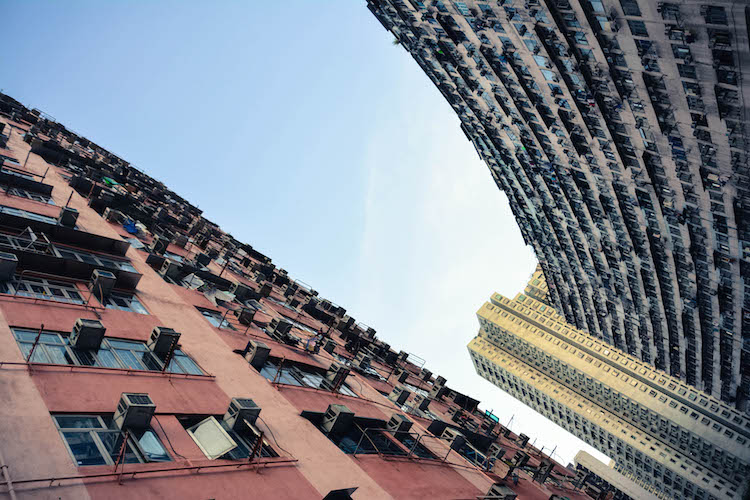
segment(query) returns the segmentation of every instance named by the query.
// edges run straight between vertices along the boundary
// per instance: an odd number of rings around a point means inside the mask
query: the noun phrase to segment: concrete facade
[[[453,390],[413,355],[393,350],[369,328],[273,263],[271,259],[220,229],[183,198],[114,155],[45,116],[0,93],[0,369],[0,499],[216,498],[360,498],[476,498],[496,487],[525,499],[547,499],[555,495],[577,500],[587,496],[573,486],[574,475],[479,410],[477,400]],[[152,401],[155,413],[145,421],[129,417],[121,429],[117,424],[118,403],[123,393],[141,394],[132,401]],[[225,417],[233,398],[249,398],[261,409],[257,419]],[[71,335],[79,318],[105,327],[104,337]],[[179,340],[149,343],[156,326],[179,332]],[[325,412],[346,407],[328,429]],[[328,368],[337,363],[347,370],[338,378]],[[387,425],[393,415],[401,428]],[[115,282],[111,290],[107,285],[106,274]],[[262,360],[263,344],[270,350]]]
[[[488,165],[496,185],[506,193],[526,243],[533,246],[549,285],[550,301],[569,322],[629,354],[745,411],[750,393],[750,203],[748,109],[750,54],[747,1],[695,0],[669,2],[638,0],[462,0],[368,0],[369,9],[429,76],[459,116],[462,130]]]
[[[477,373],[613,459],[617,469],[635,480],[649,492],[662,498],[740,498],[747,487],[746,477],[750,466],[750,420],[742,413],[706,393],[698,391],[675,378],[626,353],[616,349],[569,324],[550,306],[525,294],[519,294],[512,300],[496,294],[478,310],[480,332],[468,345]],[[537,291],[544,286],[538,283],[530,291]],[[531,284],[540,279],[538,273],[532,277]]]

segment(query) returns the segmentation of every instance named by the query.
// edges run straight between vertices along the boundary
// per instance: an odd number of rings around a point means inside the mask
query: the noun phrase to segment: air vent
[[[165,354],[171,352],[177,345],[181,334],[170,328],[158,326],[153,328],[147,347],[153,352],[159,354]]]
[[[389,420],[387,424],[387,429],[395,434],[404,433],[408,433],[412,426],[413,422],[405,416],[401,414],[393,414]]]
[[[60,211],[57,221],[59,225],[70,228],[74,228],[76,225],[78,217],[78,211],[72,208],[68,207],[63,207]]]
[[[401,386],[396,386],[389,395],[388,398],[392,401],[399,405],[404,405],[408,399],[411,394],[410,391]]]
[[[262,369],[266,362],[270,353],[270,347],[266,344],[260,341],[250,340],[245,348],[244,357],[250,364],[254,368],[259,371]]]
[[[110,295],[115,285],[116,277],[113,273],[99,269],[95,269],[92,274],[91,279],[91,288],[97,299],[101,302]]]
[[[142,393],[122,393],[113,421],[121,429],[144,429],[149,427],[150,421],[155,412],[156,407],[148,394]]]
[[[331,434],[339,434],[347,431],[353,422],[354,413],[344,405],[334,404],[330,404],[323,416],[321,427],[324,432]]]
[[[70,345],[78,349],[85,350],[94,350],[99,348],[105,334],[106,330],[100,321],[80,318],[76,321],[69,339]]]
[[[228,409],[223,418],[223,420],[230,429],[237,430],[245,427],[248,425],[254,425],[260,413],[261,409],[252,399],[246,398],[233,398],[230,403]]]

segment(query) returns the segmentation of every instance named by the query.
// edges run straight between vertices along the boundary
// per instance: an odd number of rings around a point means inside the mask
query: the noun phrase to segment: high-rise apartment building
[[[697,0],[665,1],[637,0],[368,0],[368,7],[429,76],[459,116],[462,129],[486,163],[497,186],[506,193],[526,243],[534,246],[549,287],[549,300],[570,323],[633,356],[743,410],[750,394],[750,184],[748,176],[748,110],[750,94],[750,53],[748,31],[750,8],[745,1]]]
[[[631,478],[648,491],[662,498],[741,498],[747,486],[747,476],[750,471],[750,418],[724,402],[681,381],[567,323],[564,317],[543,301],[543,279],[537,271],[526,290],[511,300],[496,293],[477,312],[481,330],[468,346],[476,370],[480,375],[613,459],[616,470]]]
[[[264,498],[305,499],[477,498],[492,492],[493,498],[543,500],[556,496],[579,500],[589,497],[574,485],[575,474],[497,422],[499,417],[478,410],[479,401],[452,389],[412,354],[394,350],[371,329],[273,263],[271,259],[206,219],[197,208],[163,185],[89,140],[0,93],[0,447],[0,500],[178,498],[187,500]]]

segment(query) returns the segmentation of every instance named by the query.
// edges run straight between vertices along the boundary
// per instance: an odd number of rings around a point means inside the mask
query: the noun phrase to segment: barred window
[[[61,414],[53,415],[53,419],[67,447],[77,466],[112,465],[116,463],[123,448],[125,433],[115,425],[111,415],[73,415]],[[121,462],[128,463],[168,462],[172,460],[154,431],[150,429],[143,430],[130,430]]]
[[[44,331],[40,334],[38,330],[19,328],[13,328],[12,331],[23,357],[30,362],[70,365],[116,368],[150,371],[162,371],[166,360],[152,352],[143,342],[105,338],[97,350],[86,350],[78,349],[70,345],[68,336],[56,332]],[[176,349],[165,372],[173,373],[204,375],[203,371],[189,356],[179,349]],[[29,356],[38,336],[39,340],[30,360]]]
[[[112,292],[109,296],[104,299],[104,304],[107,308],[133,312],[141,314],[148,315],[148,312],[135,295],[121,292]]]
[[[56,205],[55,204],[51,197],[45,194],[29,191],[25,189],[13,186],[0,186],[0,189],[4,190],[8,195],[10,195],[29,199],[35,201],[52,205]]]
[[[14,280],[0,283],[0,293],[15,295],[75,304],[84,304],[84,299],[75,284],[66,282],[56,281],[40,278],[27,276],[22,278],[16,277]]]

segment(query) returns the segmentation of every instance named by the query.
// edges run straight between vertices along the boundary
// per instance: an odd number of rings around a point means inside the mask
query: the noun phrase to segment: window
[[[70,365],[116,368],[150,371],[162,371],[165,360],[149,350],[143,342],[105,338],[98,350],[81,350],[69,345],[69,337],[55,332],[44,331],[39,338],[39,342],[36,347],[31,362]],[[177,373],[197,375],[205,374],[193,360],[180,349],[176,349],[166,371],[170,373]],[[13,328],[12,331],[24,358],[28,360],[33,345],[39,333],[37,330],[18,328]]]
[[[641,12],[639,8],[638,4],[636,0],[620,0],[624,15],[629,16],[641,16]]]
[[[268,360],[259,372],[267,379],[282,384],[331,390],[330,382],[325,378],[324,373],[315,370],[311,367],[300,365],[294,365],[288,362],[281,367],[274,361]],[[349,396],[358,397],[356,393],[345,383],[342,383],[338,392]]]
[[[648,32],[645,23],[642,21],[628,20],[627,22],[631,32],[633,36],[648,37]]]
[[[1,189],[5,190],[8,195],[10,195],[29,199],[35,201],[52,205],[56,205],[55,204],[51,197],[45,194],[38,193],[29,191],[25,189],[13,186],[0,186],[0,190]]]
[[[22,278],[18,278],[12,281],[0,283],[0,293],[4,293],[14,295],[75,304],[84,304],[83,297],[74,283],[56,281],[28,276]]]
[[[109,296],[104,299],[104,304],[107,308],[133,312],[141,314],[148,315],[148,312],[135,295],[121,292],[112,292]]]
[[[2,205],[0,205],[0,214],[5,214],[20,217],[45,223],[55,225],[57,224],[57,219],[53,217],[26,211],[26,210],[19,209]]]
[[[69,415],[59,414],[52,417],[63,439],[77,466],[112,465],[116,463],[126,434],[115,426],[111,416],[87,415]],[[152,429],[144,430],[130,430],[122,462],[130,463],[168,462],[172,460]]]
[[[214,416],[204,417],[183,417],[179,419],[182,425],[186,428],[188,433],[209,459],[247,460],[254,449],[261,434],[257,428],[244,424],[236,425],[234,430],[225,421]],[[275,457],[279,456],[264,437],[260,449],[260,457]]]
[[[60,257],[81,262],[103,268],[108,269],[112,269],[135,273],[138,271],[126,260],[120,260],[106,256],[95,254],[60,246],[55,247],[56,252]]]
[[[225,328],[231,330],[235,330],[229,322],[225,318],[220,312],[201,308],[198,309],[207,321],[212,325],[217,328]]]

